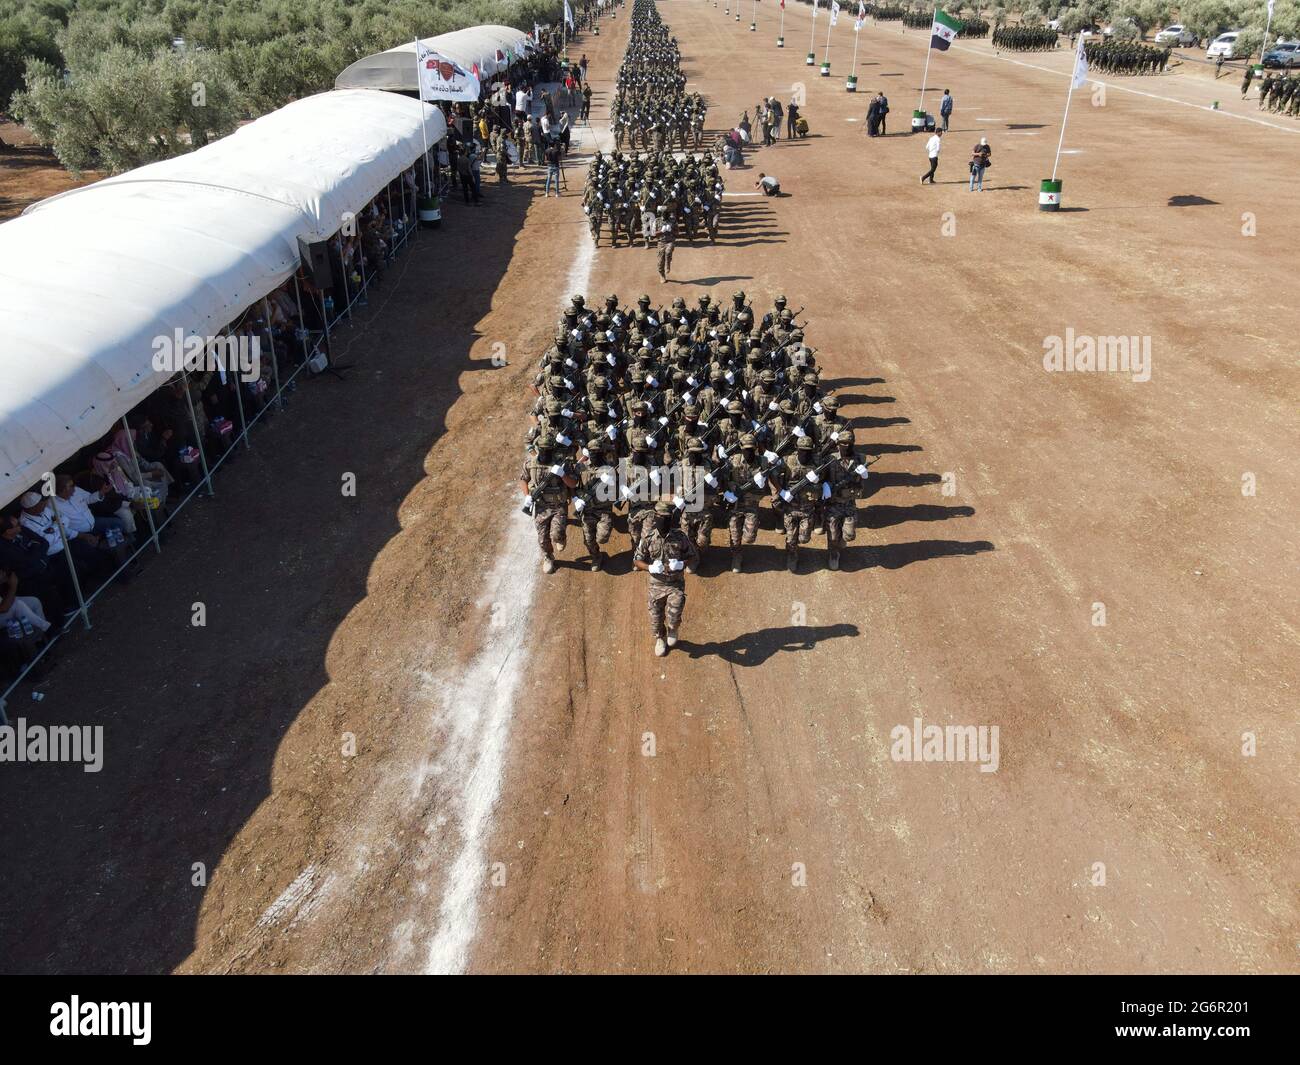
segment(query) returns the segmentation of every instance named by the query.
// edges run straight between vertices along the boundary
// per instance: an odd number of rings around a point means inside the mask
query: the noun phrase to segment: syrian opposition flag
[[[570,30],[574,29],[574,21],[572,11],[568,2],[568,0],[565,0],[564,7],[564,20]]]
[[[947,51],[951,42],[957,37],[962,25],[961,21],[948,15],[940,9],[936,9],[932,27],[931,48]]]
[[[1084,48],[1084,38],[1080,36],[1077,49],[1072,79],[1072,88],[1077,89],[1086,84],[1089,68]]]
[[[862,0],[859,0],[858,10],[854,26],[855,33],[860,31],[865,22],[866,15],[865,6]]]
[[[834,27],[837,23],[840,11],[840,7],[837,0],[832,0],[831,7],[830,26]]]

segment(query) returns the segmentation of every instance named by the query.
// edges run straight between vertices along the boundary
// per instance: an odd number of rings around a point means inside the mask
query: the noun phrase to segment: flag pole
[[[417,69],[417,96],[421,104],[421,122],[423,146],[423,158],[426,183],[426,195],[432,196],[433,192],[429,170],[426,115],[424,110],[426,102],[423,95],[423,84],[420,63],[420,42],[418,36],[415,41],[415,53]]]
[[[823,62],[824,67],[829,64],[829,47],[831,32],[834,22],[833,14],[828,20],[828,25]]]
[[[1068,118],[1069,108],[1075,86],[1076,77],[1074,73],[1077,69],[1079,53],[1083,50],[1084,39],[1081,35],[1075,57],[1075,63],[1071,70],[1070,86],[1063,116],[1061,131],[1055,158],[1051,180],[1055,181],[1063,144],[1064,134]]]
[[[1271,24],[1271,20],[1274,10],[1274,0],[1268,0],[1266,26],[1264,33],[1263,41],[1261,45],[1261,65],[1263,62],[1264,55],[1267,50],[1267,41]]]
[[[815,54],[815,23],[818,6],[818,0],[813,0],[812,15],[812,27],[810,35],[810,50],[807,62],[807,65],[812,65]]]
[[[861,23],[866,18],[863,12],[862,19],[855,20],[855,30],[852,74],[856,80],[856,75],[858,56],[858,47],[860,35]]]
[[[919,105],[918,110],[924,112],[924,95],[928,81],[928,70],[931,55],[934,49],[932,40],[927,47],[927,57],[923,75],[923,80]],[[932,19],[932,39],[933,37],[933,23],[934,19],[937,15],[939,9],[935,8],[935,15]]]

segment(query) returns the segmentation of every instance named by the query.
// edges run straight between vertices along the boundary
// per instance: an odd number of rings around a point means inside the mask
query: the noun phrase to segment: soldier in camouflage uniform
[[[582,529],[584,543],[591,558],[590,568],[594,572],[602,568],[605,558],[600,546],[608,543],[613,529],[614,509],[618,502],[617,481],[617,456],[614,443],[605,435],[587,441],[587,459],[579,474],[579,483],[574,502]]]
[[[753,545],[757,536],[761,500],[768,483],[756,453],[756,439],[751,433],[738,436],[736,453],[730,455],[722,499],[729,508],[728,529],[732,571],[738,573],[742,568],[742,545]]]
[[[823,483],[816,469],[816,455],[815,444],[810,434],[799,438],[796,443],[796,454],[787,457],[782,467],[775,471],[772,480],[772,496],[774,505],[782,505],[782,516],[786,542],[787,568],[791,573],[797,572],[800,546],[808,543],[812,535],[815,511],[823,496]]]
[[[715,520],[714,501],[720,482],[711,485],[706,482],[709,471],[705,464],[707,447],[699,438],[693,436],[687,441],[685,457],[678,464],[679,477],[678,498],[682,501],[680,527],[696,546],[701,555],[708,546]]]
[[[662,657],[677,643],[679,627],[686,601],[685,574],[694,570],[698,562],[698,552],[691,540],[681,529],[672,527],[673,505],[662,500],[654,507],[654,519],[635,551],[633,561],[635,568],[649,573],[648,608],[652,632],[655,638],[655,654]]]
[[[525,464],[520,479],[521,491],[529,500],[543,558],[543,572],[549,574],[555,571],[554,553],[563,551],[565,547],[569,490],[577,487],[578,481],[566,463],[557,460],[554,454],[556,442],[549,434],[538,437],[536,457]]]
[[[856,532],[857,500],[862,497],[868,478],[868,467],[855,452],[855,441],[853,429],[846,429],[837,434],[835,461],[826,470],[826,481],[831,487],[832,494],[825,502],[825,517],[829,556],[828,565],[831,570],[838,570],[840,563],[840,554],[845,543],[854,541]]]

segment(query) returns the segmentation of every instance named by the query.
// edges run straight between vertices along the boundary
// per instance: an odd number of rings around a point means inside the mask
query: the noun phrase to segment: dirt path
[[[785,51],[775,50],[776,4],[763,0],[756,35],[701,0],[661,1],[715,127],[803,80],[814,136],[756,152],[728,178],[728,208],[717,246],[678,246],[673,284],[657,285],[653,251],[588,247],[574,168],[566,198],[542,200],[535,172],[477,209],[448,204],[444,226],[395,271],[353,328],[348,381],[309,381],[139,580],[111,598],[28,716],[106,724],[106,771],[3,777],[0,796],[25,815],[9,825],[0,882],[9,898],[41,901],[0,915],[0,949],[13,969],[237,971],[1296,971],[1297,498],[1291,183],[1300,142],[1273,128],[1130,92],[1072,111],[1063,170],[1067,214],[1036,212],[1037,182],[1049,172],[1066,84],[1060,71],[998,60],[978,43],[935,59],[929,85],[958,101],[936,188],[920,188],[921,139],[862,136],[867,89],[887,88],[900,131],[919,91],[924,37],[866,31],[857,97],[842,92],[853,21],[835,28],[832,80],[805,68],[808,9],[787,8]],[[876,467],[857,542],[833,574],[820,547],[790,576],[771,527],[739,576],[713,558],[692,584],[681,646],[663,661],[652,656],[643,583],[623,552],[598,576],[581,567],[577,529],[556,575],[541,577],[528,526],[511,498],[532,370],[565,295],[579,283],[591,297],[749,292],[763,309],[779,290],[808,312],[811,339]],[[1152,378],[1043,371],[1044,338],[1075,334],[1150,336]],[[922,724],[999,726],[998,767],[891,759],[891,730]],[[628,25],[587,40],[601,123]],[[980,134],[995,145],[987,192],[967,193],[963,159]],[[778,175],[788,198],[749,196],[760,169]],[[187,626],[193,601],[208,603],[208,629]],[[339,496],[342,473],[357,473],[357,499]]]

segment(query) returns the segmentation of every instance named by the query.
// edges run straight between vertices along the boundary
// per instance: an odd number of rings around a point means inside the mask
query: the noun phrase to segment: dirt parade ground
[[[927,137],[910,135],[930,34],[868,20],[859,40],[858,92],[845,92],[855,35],[848,5],[830,35],[831,77],[819,77],[828,16],[791,2],[777,49],[778,5],[660,0],[691,88],[707,97],[711,139],[766,96],[802,99],[810,136],[749,150],[727,181],[718,242],[678,242],[669,283],[659,283],[654,249],[593,246],[580,204],[593,149],[610,149],[609,108],[631,5],[572,48],[590,58],[592,123],[577,126],[563,196],[543,198],[544,167],[514,170],[508,189],[485,180],[482,207],[451,201],[345,332],[334,358],[351,369],[307,381],[131,584],[111,597],[16,716],[104,725],[105,771],[53,765],[0,776],[5,818],[0,951],[6,970],[29,972],[1246,972],[1300,971],[1297,712],[1300,683],[1300,425],[1294,237],[1300,224],[1300,125],[1202,76],[1099,77],[1073,95],[1061,162],[1063,211],[1038,211],[1039,183],[1051,174],[1073,57],[1067,52],[996,55],[988,40],[959,41],[930,60],[927,109],[950,87],[956,104],[933,187],[920,185]],[[832,573],[820,538],[793,575],[770,511],[741,574],[729,569],[724,527],[691,578],[679,645],[657,658],[646,615],[647,588],[620,523],[605,572],[590,573],[577,526],[548,576],[516,486],[538,360],[570,295],[728,300],[739,289],[761,314],[784,292],[872,466],[856,539]],[[1053,341],[1118,335],[1150,347],[1149,373],[1048,371]],[[995,740],[982,764],[899,753],[929,726],[975,726]],[[994,149],[984,192],[968,192],[966,159],[982,136]],[[887,136],[868,139],[862,118],[876,90],[890,99]],[[783,196],[759,195],[759,172],[778,177]]]

